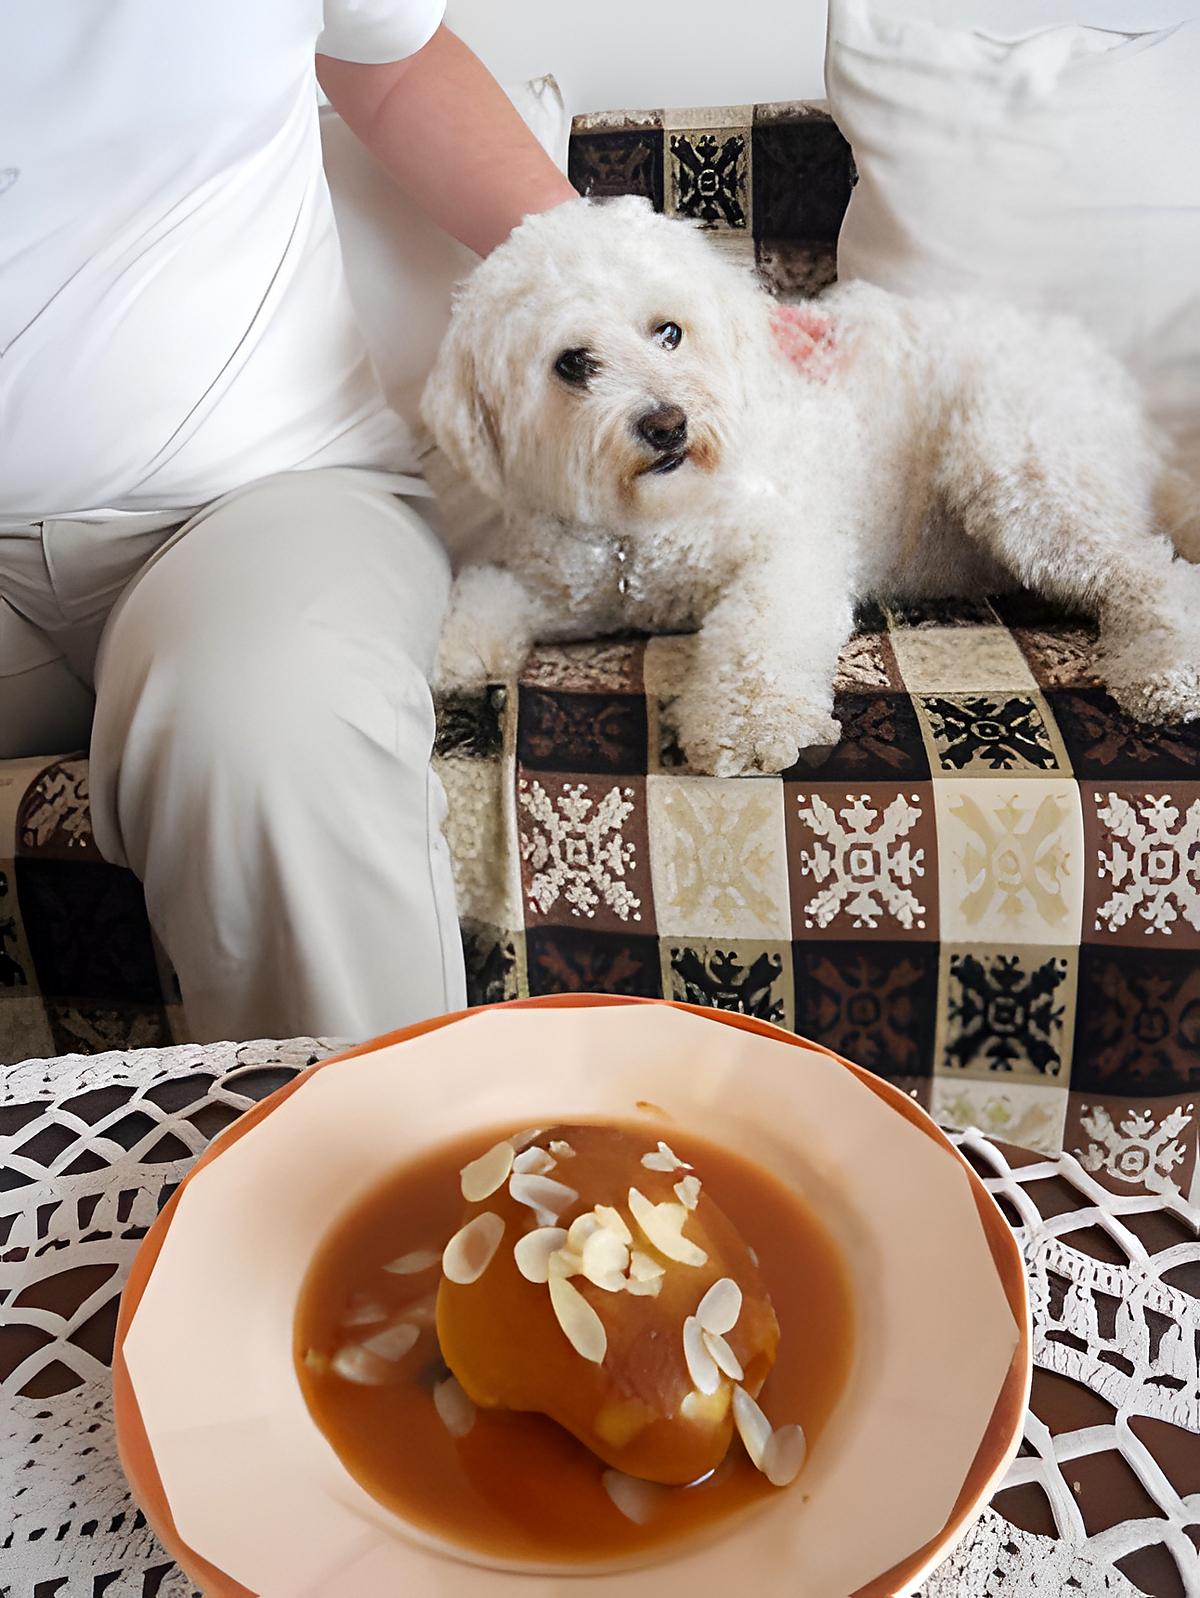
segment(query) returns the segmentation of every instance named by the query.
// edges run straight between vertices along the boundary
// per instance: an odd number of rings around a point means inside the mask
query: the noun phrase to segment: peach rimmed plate
[[[118,1442],[131,1486],[163,1542],[207,1594],[300,1598],[389,1598],[398,1591],[451,1598],[494,1598],[577,1589],[578,1572],[489,1567],[399,1520],[356,1484],[310,1417],[292,1369],[292,1325],[300,1283],[328,1227],[397,1165],[468,1130],[578,1118],[630,1119],[649,1100],[678,1125],[758,1161],[816,1205],[846,1258],[856,1299],[857,1349],[849,1381],[794,1490],[704,1544],[665,1554],[669,1563],[590,1574],[589,1595],[661,1595],[668,1570],[673,1591],[704,1598],[750,1589],[763,1598],[879,1598],[907,1591],[952,1548],[986,1502],[1018,1447],[1031,1370],[1028,1313],[1020,1256],[1011,1232],[976,1176],[922,1111],[887,1083],[791,1035],[740,1016],[659,1002],[584,997],[501,1005],[423,1024],[321,1064],[250,1111],[207,1152],[164,1210],[139,1252],[123,1299],[113,1362]]]

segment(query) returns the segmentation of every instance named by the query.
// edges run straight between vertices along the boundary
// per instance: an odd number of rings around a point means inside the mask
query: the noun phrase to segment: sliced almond
[[[585,1267],[579,1274],[583,1274],[585,1278],[604,1291],[617,1294],[626,1288],[627,1280],[622,1273],[612,1270],[601,1270]]]
[[[733,1350],[723,1336],[704,1330],[701,1335],[705,1347],[722,1373],[739,1383],[745,1375],[743,1369]]]
[[[605,1291],[614,1292],[622,1290],[625,1284],[625,1272],[629,1264],[629,1250],[616,1234],[599,1225],[585,1242],[582,1253],[582,1275]]]
[[[576,1151],[569,1143],[563,1140],[551,1140],[548,1146],[551,1154],[557,1159],[561,1160],[575,1157]]]
[[[760,1264],[758,1253],[751,1247],[747,1246],[747,1253],[752,1263],[757,1270]]]
[[[538,1139],[542,1137],[545,1129],[539,1128],[528,1128],[515,1134],[508,1139],[515,1152],[520,1152]]]
[[[623,1284],[626,1292],[633,1296],[646,1296],[657,1297],[662,1288],[665,1276],[645,1279],[626,1278]]]
[[[514,1174],[509,1183],[509,1192],[514,1201],[532,1208],[539,1225],[546,1226],[554,1224],[562,1213],[576,1202],[579,1196],[577,1191],[545,1175],[523,1174]]]
[[[385,1385],[401,1380],[401,1374],[397,1362],[383,1358],[359,1344],[350,1344],[337,1351],[330,1362],[330,1367],[333,1372],[344,1379],[360,1385]]]
[[[687,1316],[683,1325],[683,1348],[688,1371],[695,1389],[706,1395],[715,1393],[720,1385],[721,1376],[716,1362],[704,1343],[702,1328],[695,1316]]]
[[[501,1187],[507,1178],[513,1165],[514,1151],[512,1143],[506,1140],[494,1145],[477,1159],[471,1162],[460,1170],[460,1181],[462,1196],[469,1203],[479,1202],[487,1198]]]
[[[587,1361],[600,1365],[603,1361],[607,1347],[607,1336],[603,1321],[588,1301],[566,1277],[550,1276],[549,1283],[551,1303],[562,1331],[577,1352]]]
[[[566,1230],[560,1227],[544,1227],[535,1229],[520,1238],[514,1248],[514,1258],[521,1275],[530,1282],[543,1284],[548,1280],[550,1257],[564,1246],[567,1236]]]
[[[702,1184],[699,1178],[694,1175],[687,1175],[674,1185],[673,1191],[680,1202],[689,1210],[695,1210],[697,1206]]]
[[[678,1170],[692,1171],[691,1165],[679,1159],[665,1142],[659,1140],[656,1151],[644,1155],[640,1163],[647,1169],[669,1173]]]
[[[735,1425],[750,1458],[755,1467],[761,1470],[765,1450],[772,1434],[770,1422],[756,1402],[741,1386],[734,1388],[732,1405]]]
[[[651,1256],[635,1248],[630,1254],[629,1272],[632,1279],[639,1281],[647,1281],[661,1278],[665,1273],[665,1267]]]
[[[306,1368],[320,1374],[325,1373],[330,1367],[329,1357],[314,1348],[308,1348],[303,1357],[303,1362]]]
[[[663,1499],[669,1489],[661,1485],[632,1477],[614,1469],[606,1469],[602,1474],[602,1481],[606,1492],[616,1508],[623,1516],[635,1524],[642,1525],[651,1520],[661,1507]]]
[[[440,1251],[425,1249],[410,1252],[384,1265],[383,1269],[390,1274],[407,1275],[420,1273],[436,1265],[441,1257]]]
[[[719,1335],[728,1332],[736,1324],[742,1305],[742,1292],[736,1281],[728,1277],[722,1277],[712,1284],[700,1301],[694,1314],[704,1330]]]
[[[763,1451],[760,1468],[769,1481],[777,1487],[787,1486],[796,1478],[804,1464],[807,1452],[807,1445],[804,1431],[798,1424],[789,1424],[773,1431]]]
[[[470,1432],[476,1420],[476,1405],[453,1376],[434,1386],[433,1399],[436,1410],[448,1433],[455,1438],[461,1438]]]
[[[363,1340],[360,1346],[384,1360],[393,1362],[401,1360],[415,1345],[419,1337],[418,1327],[407,1321],[401,1321]]]
[[[573,1252],[581,1253],[589,1237],[600,1228],[601,1222],[593,1212],[587,1210],[572,1222],[567,1235],[567,1248]]]
[[[600,1224],[617,1235],[627,1245],[632,1244],[632,1233],[618,1210],[612,1206],[601,1204],[597,1204],[592,1212]]]
[[[650,1243],[659,1253],[676,1262],[695,1267],[704,1266],[708,1257],[705,1251],[681,1235],[689,1213],[682,1204],[669,1202],[654,1204],[637,1189],[630,1187],[628,1201],[630,1209],[636,1222]]]
[[[575,1251],[565,1244],[549,1256],[548,1265],[548,1279],[558,1278],[567,1278],[582,1273],[582,1254]]]
[[[519,1174],[545,1174],[555,1168],[556,1160],[545,1149],[534,1146],[526,1149],[517,1154],[512,1163],[512,1169]]]
[[[494,1212],[486,1211],[476,1216],[459,1230],[446,1246],[442,1258],[442,1269],[448,1280],[461,1285],[469,1285],[478,1279],[490,1264],[505,1230],[503,1218]]]
[[[357,1327],[383,1323],[387,1319],[388,1313],[384,1306],[371,1299],[365,1294],[357,1293],[352,1296],[346,1313],[341,1320],[342,1327]]]

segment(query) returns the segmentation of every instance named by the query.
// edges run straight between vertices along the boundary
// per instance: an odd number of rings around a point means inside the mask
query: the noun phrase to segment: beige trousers
[[[250,485],[189,516],[36,523],[0,532],[0,758],[83,748],[91,725],[90,795],[97,842],[106,859],[131,866],[144,883],[150,918],[179,975],[190,1033],[198,1040],[308,1034],[362,1038],[464,1004],[464,979],[440,785],[428,766],[435,726],[428,681],[449,586],[447,557],[412,500],[396,498],[379,475],[345,469],[285,474]]]

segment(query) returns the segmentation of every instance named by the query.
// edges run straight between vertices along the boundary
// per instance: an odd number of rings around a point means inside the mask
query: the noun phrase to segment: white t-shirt
[[[101,510],[159,510],[198,505],[233,487],[282,469],[338,465],[412,470],[411,445],[402,423],[384,404],[350,306],[321,158],[314,53],[370,63],[405,58],[426,43],[442,19],[443,0],[70,0],[6,0],[0,51],[0,521]]]

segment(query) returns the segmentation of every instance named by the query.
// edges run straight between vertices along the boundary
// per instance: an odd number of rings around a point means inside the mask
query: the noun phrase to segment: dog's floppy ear
[[[469,319],[456,314],[443,341],[421,398],[421,413],[427,427],[454,467],[467,476],[488,499],[500,500],[503,487],[501,440],[496,417],[482,390],[471,338]]]

